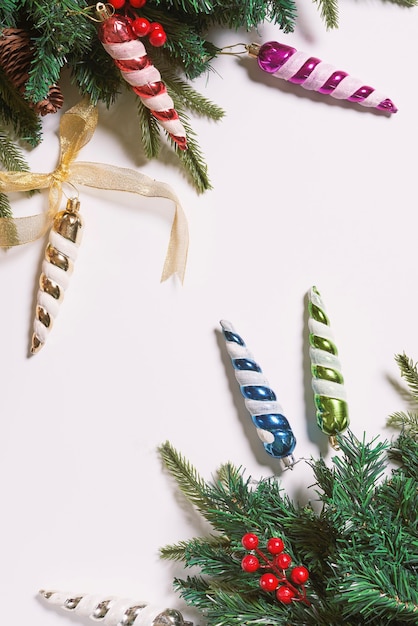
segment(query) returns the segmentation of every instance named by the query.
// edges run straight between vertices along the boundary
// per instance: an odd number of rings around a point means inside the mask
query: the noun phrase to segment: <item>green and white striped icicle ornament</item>
[[[309,316],[308,320],[312,382],[316,412],[317,423],[322,432],[328,436],[331,446],[338,450],[337,435],[345,431],[349,425],[349,414],[343,376],[341,372],[341,364],[338,357],[338,352],[323,301],[316,287],[311,287],[309,294],[308,310]]]

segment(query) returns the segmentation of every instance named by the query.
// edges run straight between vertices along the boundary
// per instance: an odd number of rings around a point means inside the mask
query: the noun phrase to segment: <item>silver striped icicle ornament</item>
[[[77,257],[79,246],[81,242],[83,229],[83,220],[79,213],[80,201],[76,198],[70,198],[67,202],[66,209],[57,213],[54,218],[44,259],[39,284],[31,348],[31,353],[36,354],[44,345],[57,315],[73,270],[73,265]]]
[[[180,611],[152,605],[142,601],[112,596],[74,593],[41,590],[39,595],[51,605],[82,618],[87,618],[103,626],[192,626],[192,622],[185,621]]]
[[[250,414],[258,435],[262,442],[267,453],[280,461],[283,468],[292,467],[294,462],[293,452],[296,444],[296,440],[289,423],[283,412],[282,408],[261,369],[247,348],[245,342],[236,332],[230,322],[221,319],[221,325],[226,343],[226,348],[231,359],[235,375],[240,387],[246,407]]]
[[[309,316],[308,320],[312,382],[317,422],[318,426],[324,434],[328,435],[330,444],[338,450],[337,435],[343,433],[349,425],[349,415],[343,376],[337,348],[334,342],[333,335],[323,301],[316,287],[312,287],[308,296],[308,308]]]

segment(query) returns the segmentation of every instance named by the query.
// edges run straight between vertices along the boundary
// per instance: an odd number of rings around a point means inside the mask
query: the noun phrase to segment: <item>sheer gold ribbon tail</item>
[[[186,265],[189,239],[187,221],[179,200],[170,187],[164,183],[154,180],[134,170],[97,163],[75,162],[81,148],[89,142],[94,133],[98,120],[97,108],[88,99],[84,99],[64,114],[60,123],[60,156],[58,166],[53,172],[44,174],[23,172],[0,172],[0,192],[28,191],[38,189],[49,189],[49,206],[47,212],[19,218],[0,218],[0,247],[7,247],[24,244],[37,239],[44,235],[60,205],[62,194],[62,186],[65,182],[76,185],[84,185],[101,189],[125,191],[149,197],[158,197],[170,199],[175,205],[175,213],[161,280],[165,280],[176,272],[183,283]]]

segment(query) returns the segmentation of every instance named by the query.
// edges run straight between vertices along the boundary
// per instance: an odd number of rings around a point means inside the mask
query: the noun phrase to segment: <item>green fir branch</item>
[[[179,150],[172,139],[168,137],[178,155],[180,160],[188,173],[193,184],[197,191],[201,193],[212,188],[208,174],[208,169],[199,146],[197,142],[196,135],[191,126],[179,103],[175,103],[180,118],[186,131],[187,141],[187,150]]]
[[[166,68],[159,68],[164,76],[164,81],[169,91],[175,94],[178,101],[183,107],[196,114],[215,121],[221,120],[225,116],[225,111],[220,107],[195,90],[188,82],[176,76]]]
[[[89,95],[94,105],[101,100],[108,108],[114,103],[119,95],[126,90],[126,84],[109,55],[107,55],[101,45],[99,49],[96,45],[86,54],[81,57],[72,54],[67,56],[67,65],[70,70],[71,76],[71,82],[77,86],[81,95]]]
[[[19,147],[14,143],[6,129],[0,127],[0,162],[6,171],[29,171],[29,166],[23,155],[23,153]]]
[[[80,57],[90,54],[96,33],[93,23],[82,13],[88,4],[82,0],[60,0],[60,2],[44,3],[34,0],[25,0],[25,18],[31,27],[33,50],[34,54],[29,73],[29,78],[26,85],[25,95],[30,101],[37,102],[41,100],[47,95],[50,86],[59,82],[61,71],[66,64],[68,55]]]
[[[12,218],[13,216],[8,196],[4,193],[0,191],[0,218]]]
[[[163,445],[159,447],[158,451],[165,466],[175,480],[180,490],[193,505],[199,510],[204,510],[207,505],[207,499],[205,491],[205,482],[201,477],[193,466],[179,453],[175,450],[171,444],[167,441]]]
[[[17,23],[16,18],[18,14],[19,0],[2,0],[0,7],[0,35],[3,28],[15,28]]]
[[[32,146],[38,145],[41,139],[41,125],[39,119],[29,105],[16,90],[0,67],[0,115],[3,125],[7,125],[11,126],[16,136],[27,143]]]
[[[146,106],[139,102],[138,107],[138,114],[143,147],[146,157],[149,159],[157,158],[159,154],[161,146],[161,139],[160,126],[158,122],[151,112]]]
[[[200,538],[196,538],[192,540],[182,541],[176,544],[164,547],[160,549],[160,556],[166,560],[183,560],[188,567],[193,565],[190,559],[195,559],[195,552],[200,546],[218,549],[220,545],[226,549],[229,547],[230,543],[229,539],[221,536],[214,537],[210,536],[204,539]]]
[[[290,500],[274,477],[256,483],[244,477],[243,471],[228,463],[222,466],[212,481],[206,483],[199,478],[197,492],[194,485],[191,490],[191,497],[198,502],[201,514],[210,522],[214,531],[208,537],[196,538],[163,548],[164,558],[179,560],[187,567],[197,567],[201,573],[184,579],[175,578],[174,585],[186,602],[200,610],[210,626],[231,626],[259,624],[283,626],[342,626],[380,626],[385,623],[397,626],[416,623],[418,612],[418,525],[416,512],[418,505],[418,443],[402,434],[391,449],[403,463],[389,475],[385,473],[389,449],[387,442],[359,440],[350,432],[339,440],[342,452],[335,456],[327,472],[323,459],[310,462],[316,477],[315,487],[323,508],[318,514],[309,506],[302,507]],[[255,531],[259,538],[259,547],[265,547],[270,536],[281,536],[294,564],[303,563],[311,571],[306,591],[311,605],[295,602],[287,607],[279,603],[273,594],[260,590],[258,580],[260,574],[244,572],[239,565],[244,552],[241,542],[242,534]],[[187,475],[196,483],[196,471],[170,447],[170,465],[173,453],[176,461],[170,472],[180,483],[183,493],[188,494]]]
[[[395,360],[399,367],[401,373],[401,377],[406,380],[408,386],[413,397],[418,401],[418,371],[417,364],[413,362],[413,360],[403,353],[395,356]]]
[[[3,169],[7,171],[29,171],[29,166],[24,158],[23,154],[19,147],[15,144],[7,130],[3,128],[0,128],[0,163]],[[11,218],[13,216],[8,196],[4,193],[0,193],[0,218]]]
[[[193,15],[193,14],[198,15],[202,13],[206,13],[208,14],[213,11],[213,7],[214,3],[209,0],[156,0],[155,5],[164,5],[167,9],[171,9],[180,10],[185,13]]]
[[[396,441],[391,447],[389,453],[390,457],[402,468],[402,473],[418,482],[418,438],[415,438],[404,432],[402,432]],[[416,516],[416,520],[418,520],[418,516]]]
[[[409,433],[413,437],[418,440],[418,414],[414,413],[407,411],[409,412],[396,412],[390,415],[387,421],[387,425],[394,428],[401,429],[405,432]]]
[[[313,0],[318,6],[320,13],[321,17],[325,23],[327,29],[332,29],[338,27],[338,0]]]

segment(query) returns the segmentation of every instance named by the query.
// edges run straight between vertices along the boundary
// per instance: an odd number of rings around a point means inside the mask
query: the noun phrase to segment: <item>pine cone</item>
[[[49,113],[55,113],[62,107],[64,99],[61,91],[58,85],[54,85],[49,88],[49,92],[47,98],[33,105],[31,104],[35,111],[39,115],[44,116]]]
[[[28,32],[23,29],[13,28],[6,28],[1,32],[0,39],[0,65],[6,75],[19,93],[24,96],[26,84],[29,77],[29,69],[33,56],[30,36]],[[62,107],[64,98],[58,85],[53,85],[44,99],[36,103],[28,102],[38,115],[44,116],[49,113],[55,113]]]
[[[5,28],[2,32],[0,38],[0,65],[7,76],[19,92],[23,93],[27,81],[29,76],[28,73],[32,57],[32,53],[29,33],[22,29],[12,28]]]

